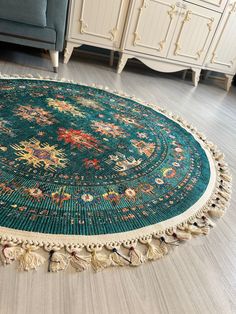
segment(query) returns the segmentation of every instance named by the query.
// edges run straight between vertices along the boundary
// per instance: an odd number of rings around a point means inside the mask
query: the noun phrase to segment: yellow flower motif
[[[84,117],[84,113],[83,113],[77,108],[71,104],[66,102],[67,101],[57,99],[53,99],[49,98],[48,100],[47,98],[48,104],[48,105],[56,109],[60,112],[68,113],[74,116],[77,116]]]
[[[90,108],[96,110],[104,110],[104,108],[96,101],[92,99],[81,97],[83,96],[77,96],[76,99],[79,105],[86,106],[84,107]]]
[[[18,144],[20,145],[12,145],[11,147],[16,151],[16,155],[19,156],[18,160],[23,160],[27,163],[35,168],[43,166],[45,170],[46,169],[53,171],[57,168],[64,168],[66,165],[67,159],[64,158],[65,156],[62,149],[56,149],[56,146],[52,146],[47,143],[41,144],[39,140],[33,138],[28,141],[23,141]]]
[[[112,123],[105,122],[101,121],[92,121],[92,127],[95,131],[100,133],[100,134],[108,136],[112,136],[113,138],[118,137],[125,137],[124,131],[118,126]]]

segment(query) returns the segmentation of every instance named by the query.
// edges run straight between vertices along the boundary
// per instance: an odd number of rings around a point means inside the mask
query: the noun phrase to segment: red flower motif
[[[77,130],[71,129],[68,130],[64,128],[59,128],[58,133],[58,139],[60,140],[64,140],[65,143],[68,143],[72,145],[77,147],[79,149],[83,148],[92,149],[96,149],[96,150],[101,152],[102,151],[98,146],[98,140],[96,139],[91,135],[87,133],[85,133],[81,130]]]
[[[92,168],[96,168],[94,169],[98,170],[100,169],[99,160],[95,159],[91,160],[87,158],[85,159],[84,160],[84,161],[86,169]]]

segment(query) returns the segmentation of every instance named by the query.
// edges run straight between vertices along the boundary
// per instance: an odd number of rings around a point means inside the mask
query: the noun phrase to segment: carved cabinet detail
[[[77,47],[83,44],[92,45],[115,50],[119,49],[125,21],[129,2],[128,0],[76,0],[70,0],[69,21],[67,32],[67,43],[65,51],[65,56],[64,63],[68,62],[74,47]]]
[[[167,53],[178,18],[180,10],[176,5],[176,1],[170,0],[136,0],[132,15],[127,39],[126,44],[126,49],[133,51],[137,51],[148,54],[166,57]]]
[[[212,69],[224,71],[222,72],[227,73],[236,73],[236,1],[231,1],[227,7],[224,15],[220,24],[218,32],[214,38],[212,45],[207,57],[205,66]]]
[[[185,9],[182,9],[180,16],[168,55],[168,58],[185,62],[192,63],[196,65],[202,65],[206,55],[217,26],[220,18],[220,14],[216,12],[191,4],[187,4]]]

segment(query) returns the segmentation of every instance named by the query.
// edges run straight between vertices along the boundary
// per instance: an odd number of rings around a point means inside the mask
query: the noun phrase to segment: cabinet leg
[[[56,73],[58,72],[59,60],[59,52],[54,50],[50,50],[49,52],[50,56],[53,66],[54,72]]]
[[[182,77],[183,80],[185,80],[187,73],[188,70],[186,69],[187,70],[183,70]]]
[[[225,90],[228,92],[231,86],[232,82],[234,76],[232,75],[225,75]]]
[[[68,42],[67,41],[66,47],[64,51],[64,59],[63,63],[66,64],[68,63],[71,56],[74,48],[76,47],[80,47],[81,45],[76,44]]]
[[[111,49],[110,54],[109,64],[112,68],[114,61],[114,51],[112,50]]]
[[[117,72],[119,75],[122,71],[124,67],[125,66],[128,59],[129,58],[128,55],[127,55],[123,53],[121,53],[119,60],[117,71]]]
[[[194,86],[197,86],[200,78],[201,69],[196,68],[192,68],[192,81]]]
[[[209,77],[211,73],[211,71],[207,70],[205,70],[203,76],[203,80],[207,80]]]

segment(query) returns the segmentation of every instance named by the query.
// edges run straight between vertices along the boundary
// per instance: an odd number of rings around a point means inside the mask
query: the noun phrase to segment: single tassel
[[[197,130],[196,135],[201,138],[206,136],[202,133],[198,131]]]
[[[12,263],[16,260],[18,259],[18,258],[24,251],[21,247],[17,246],[13,246],[6,244],[5,246],[4,244],[1,250],[1,256],[0,256],[2,264],[5,265],[11,264]]]
[[[49,259],[48,268],[48,272],[57,272],[63,270],[64,270],[68,267],[69,261],[69,255],[65,254],[52,250],[49,253]]]
[[[193,235],[198,235],[202,234],[202,232],[201,228],[200,228],[193,224],[194,225],[189,225],[186,227],[189,232]]]
[[[109,258],[105,255],[100,253],[96,253],[96,251],[93,251],[91,254],[91,265],[94,271],[100,271],[110,266],[111,262]]]
[[[225,200],[228,200],[230,198],[230,194],[226,192],[224,192],[220,190],[218,191],[218,195],[222,196]]]
[[[222,164],[218,163],[219,169],[221,172],[228,172],[229,168],[228,165],[224,164]]]
[[[207,227],[211,228],[215,226],[215,222],[214,224],[210,219],[203,215],[200,219],[200,217],[196,219],[198,220],[194,222],[194,226],[195,225],[200,228],[203,229],[201,228]]]
[[[173,232],[173,237],[176,238],[181,241],[186,241],[191,239],[191,234],[188,232],[182,230],[178,230],[178,228],[174,234]]]
[[[78,255],[76,251],[74,251],[71,253],[71,257],[70,262],[72,267],[76,269],[76,271],[80,272],[84,271],[88,269],[90,265],[90,261],[89,257],[82,257],[79,255]]]
[[[231,182],[231,176],[227,174],[221,173],[220,176],[221,177],[226,181],[229,182]]]
[[[163,256],[167,255],[169,253],[169,249],[167,243],[166,244],[165,239],[164,241],[162,236],[160,239],[160,248],[163,254]]]
[[[141,252],[133,247],[130,247],[129,251],[130,263],[131,261],[130,265],[133,266],[139,266],[143,261],[143,257]]]
[[[226,199],[220,198],[216,198],[218,199],[217,203],[222,206],[219,207],[224,208],[228,203],[228,201],[224,200]],[[217,205],[215,204],[216,205],[211,207],[217,207],[219,206],[215,206]]]
[[[198,136],[203,140],[201,141],[204,141],[208,138],[202,133],[198,132]]]
[[[197,235],[203,234],[206,235],[209,233],[210,229],[210,227],[209,226],[205,224],[201,225],[196,222],[195,221],[193,225],[190,225],[191,231],[192,234]]]
[[[161,238],[160,236],[160,241],[168,245],[178,246],[179,244],[179,242],[177,238],[175,237],[173,241],[167,241],[163,235]]]
[[[229,200],[230,198],[230,194],[222,191],[219,191],[218,194],[219,195],[225,199],[225,200]]]
[[[217,149],[216,145],[212,142],[211,141],[207,141],[207,143],[208,147],[212,150],[216,150]]]
[[[208,235],[210,231],[210,227],[209,226],[205,226],[201,228],[202,232],[202,234],[207,235]]]
[[[202,219],[204,224],[206,225],[204,226],[208,226],[212,228],[215,226],[215,223],[209,218],[204,215],[200,218]]]
[[[162,250],[160,246],[155,246],[148,242],[147,244],[148,248],[147,251],[146,256],[148,260],[156,260],[162,258],[163,256],[164,255]]]
[[[229,194],[231,193],[231,188],[228,186],[224,184],[223,186],[222,182],[219,186],[219,188],[220,190]]]
[[[212,200],[212,202],[211,206],[213,207],[217,207],[218,204],[222,204],[223,206],[227,204],[228,202],[228,201],[221,197],[217,196]]]
[[[215,160],[219,161],[220,160],[224,159],[225,156],[224,155],[222,152],[216,152],[214,155]]]
[[[213,208],[209,210],[208,210],[207,214],[208,213],[210,217],[215,218],[219,218],[223,216],[224,212],[224,211],[217,208]]]
[[[131,263],[131,261],[127,258],[121,254],[120,254],[116,248],[114,248],[113,247],[112,252],[109,257],[110,257],[111,260],[113,265],[116,266],[124,266]]]
[[[45,258],[41,255],[35,252],[38,248],[33,246],[28,246],[24,251],[18,258],[19,264],[19,269],[21,270],[28,271],[32,269],[35,269],[40,266],[45,262]]]

